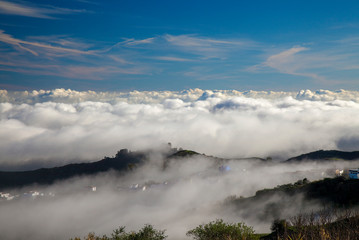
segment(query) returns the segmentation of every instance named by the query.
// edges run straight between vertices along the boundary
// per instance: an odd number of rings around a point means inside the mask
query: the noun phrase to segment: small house
[[[349,178],[352,179],[359,179],[359,169],[350,169],[349,172]]]

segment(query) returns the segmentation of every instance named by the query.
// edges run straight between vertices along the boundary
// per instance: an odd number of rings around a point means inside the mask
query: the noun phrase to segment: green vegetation
[[[220,219],[219,220],[213,221],[207,224],[199,226],[187,232],[187,236],[192,236],[196,240],[227,240],[225,239],[232,240],[252,240],[256,239],[253,228],[247,226],[243,223],[239,223],[233,224],[226,223]]]
[[[355,212],[347,210],[339,212],[333,209],[324,209],[318,212],[307,214],[300,214],[288,219],[277,219],[273,221],[270,234],[256,234],[252,228],[242,223],[227,223],[220,219],[199,226],[187,232],[187,236],[195,240],[333,240],[354,240],[359,239],[359,212]],[[156,230],[150,225],[145,225],[142,229],[137,232],[126,232],[124,227],[120,227],[114,231],[110,236],[97,236],[93,233],[90,233],[82,239],[87,240],[165,240],[167,237],[164,230]],[[78,237],[70,240],[82,240]]]
[[[299,180],[293,184],[291,183],[282,185],[278,185],[278,186],[272,189],[263,189],[256,192],[256,196],[260,196],[266,194],[276,192],[284,192],[288,194],[292,194],[296,192],[299,192],[302,188],[310,183],[308,179],[306,178],[302,179],[304,180]]]
[[[195,155],[199,155],[200,154],[194,151],[188,150],[181,150],[179,151],[178,151],[171,156],[172,157],[186,157]]]
[[[355,213],[351,211],[344,211],[340,213],[332,209],[325,209],[319,212],[307,214],[300,214],[288,220],[286,219],[278,219],[273,222],[271,229],[273,233],[260,238],[263,240],[329,240],[333,239],[338,240],[344,240],[351,239],[349,240],[359,239],[359,213]]]
[[[57,181],[71,178],[77,176],[92,175],[111,170],[114,170],[121,174],[127,172],[125,171],[134,170],[138,166],[146,161],[147,157],[145,153],[141,152],[130,152],[126,149],[122,149],[117,153],[115,157],[104,157],[104,159],[95,162],[85,163],[70,164],[60,167],[48,168],[44,168],[36,170],[19,172],[6,172],[0,171],[0,190],[25,186],[33,184],[37,184],[41,185],[52,184]]]
[[[272,189],[265,189],[257,191],[255,196],[250,199],[264,197],[268,197],[277,194],[284,194],[290,196],[297,194],[304,194],[306,200],[318,200],[324,204],[322,205],[330,205],[334,207],[350,207],[354,206],[359,205],[359,180],[355,179],[348,179],[344,177],[338,177],[334,178],[326,178],[322,180],[310,182],[305,179],[298,181],[293,184],[287,184],[278,186]],[[236,201],[240,201],[237,198]]]
[[[299,156],[293,157],[287,160],[288,162],[305,161],[309,160],[328,161],[333,161],[333,160],[337,161],[350,160],[354,160],[359,159],[359,151],[350,152],[346,152],[334,150],[320,150],[314,152],[303,154]]]
[[[125,230],[125,227],[119,227],[118,229],[114,230],[110,237],[105,235],[101,236],[97,236],[93,233],[89,233],[86,237],[82,238],[85,240],[163,240],[167,238],[167,237],[164,230],[158,230],[154,229],[152,225],[145,225],[142,229],[137,232],[132,231],[127,233]],[[80,240],[82,239],[77,237],[74,239],[70,239],[73,240]]]
[[[244,217],[250,216],[251,212],[255,214],[253,217],[261,221],[269,222],[275,219],[287,218],[289,213],[294,211],[296,212],[307,213],[307,212],[319,207],[323,208],[328,207],[342,211],[346,209],[354,209],[359,207],[359,180],[355,179],[348,179],[344,177],[337,177],[330,179],[322,179],[324,180],[310,182],[304,179],[292,184],[287,184],[278,186],[272,189],[267,189],[258,191],[255,196],[247,197],[230,196],[223,201],[221,206],[224,209],[232,208],[238,211],[245,209],[246,215],[240,215]]]
[[[194,229],[187,232],[187,236],[193,237],[194,240],[259,240],[261,234],[255,234],[253,228],[247,226],[243,223],[239,223],[233,224],[226,223],[220,219],[204,225],[200,225]],[[137,232],[133,231],[128,233],[125,231],[125,227],[120,227],[114,231],[110,236],[102,235],[104,236],[96,236],[95,233],[90,233],[82,239],[86,240],[163,240],[167,238],[164,230],[158,230],[154,229],[152,225],[145,225],[142,229]],[[70,240],[81,240],[81,238],[75,237],[75,238]]]

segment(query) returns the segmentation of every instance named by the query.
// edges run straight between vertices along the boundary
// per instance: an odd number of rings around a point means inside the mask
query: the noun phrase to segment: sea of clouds
[[[267,163],[256,160],[233,160],[227,163],[232,169],[226,174],[221,174],[202,156],[171,163],[166,171],[161,168],[163,164],[161,155],[152,156],[149,163],[125,176],[110,172],[93,176],[79,177],[47,186],[11,190],[14,194],[32,190],[56,193],[56,197],[45,200],[24,199],[0,203],[0,230],[6,239],[66,239],[77,236],[82,236],[91,231],[101,234],[107,234],[120,225],[127,226],[128,230],[137,230],[147,223],[154,224],[156,228],[166,229],[170,239],[185,239],[185,232],[201,224],[220,218],[233,222],[244,221],[260,232],[268,232],[271,221],[259,218],[267,211],[266,206],[283,199],[270,199],[262,204],[233,209],[223,207],[224,200],[231,195],[250,197],[258,190],[296,181],[305,177],[311,180],[322,179],[327,168],[357,167],[357,162],[348,163],[320,164],[315,163],[285,164],[276,161],[320,149],[359,150],[359,91],[332,91],[322,90],[314,92],[307,90],[297,92],[231,91],[213,91],[196,89],[177,92],[167,91],[138,92],[100,92],[57,89],[52,91],[13,92],[0,90],[0,170],[23,170],[62,165],[67,163],[95,161],[115,154],[119,149],[126,148],[131,150],[162,149],[169,141],[174,146],[224,158],[264,157],[271,156],[275,163]],[[318,203],[303,206],[302,196],[294,196],[288,209],[281,211],[281,217],[294,216],[298,211],[319,209]],[[163,183],[156,188],[134,191],[128,189],[133,184],[143,184],[150,181]],[[98,186],[96,193],[88,190],[90,185]]]
[[[112,156],[121,148],[137,150],[156,148],[168,142],[177,147],[194,150],[198,152],[221,157],[264,157],[271,156],[277,160],[320,149],[358,150],[359,138],[359,103],[359,92],[342,90],[336,91],[321,90],[314,92],[307,90],[292,92],[218,90],[214,91],[197,89],[181,91],[155,91],[109,92],[79,91],[60,89],[55,90],[23,91],[13,92],[0,89],[0,169],[33,169],[39,167],[61,165],[72,162],[100,160],[105,156]]]

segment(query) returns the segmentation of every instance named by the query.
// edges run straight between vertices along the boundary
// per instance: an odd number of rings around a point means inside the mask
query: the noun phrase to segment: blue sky
[[[115,1],[80,0],[46,1],[18,1],[0,0],[0,88],[11,90],[69,88],[79,90],[179,90],[191,88],[213,89],[262,90],[343,89],[359,90],[359,2],[355,1],[178,1],[119,0]]]

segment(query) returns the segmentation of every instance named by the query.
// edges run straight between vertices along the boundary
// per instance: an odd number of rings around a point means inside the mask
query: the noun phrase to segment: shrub
[[[354,240],[358,239],[359,229],[359,213],[348,210],[338,212],[334,209],[324,209],[315,213],[305,214],[300,214],[291,218],[289,221],[283,220],[275,220],[271,226],[272,233],[266,236],[261,237],[262,240],[279,240],[277,239],[286,240],[327,240],[331,239],[340,240]]]
[[[252,227],[247,227],[244,223],[240,223],[232,224],[226,223],[221,219],[219,219],[204,225],[200,225],[194,229],[187,232],[186,236],[192,236],[196,240],[249,240],[254,239],[254,231]]]
[[[98,236],[97,236],[93,233],[89,233],[85,238],[84,236],[84,240],[163,240],[167,238],[168,237],[164,234],[166,230],[158,230],[154,229],[152,225],[145,225],[142,229],[137,232],[133,231],[128,233],[125,231],[125,227],[119,227],[118,229],[114,230],[110,237],[103,235],[102,237]],[[80,238],[76,238],[73,240],[81,240]]]

